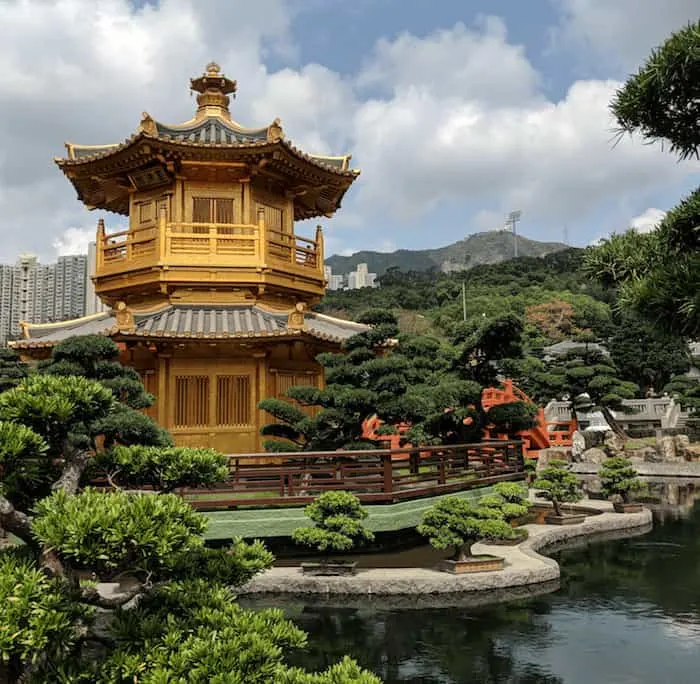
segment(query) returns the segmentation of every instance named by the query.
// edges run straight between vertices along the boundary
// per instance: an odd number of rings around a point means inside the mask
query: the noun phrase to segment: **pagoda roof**
[[[137,132],[120,143],[100,145],[84,145],[66,142],[67,157],[54,159],[60,168],[77,166],[109,157],[132,146],[143,139],[186,146],[216,149],[260,147],[269,147],[278,143],[299,158],[312,163],[325,170],[351,177],[359,175],[360,171],[349,167],[351,155],[329,156],[310,154],[304,152],[282,137],[277,137],[278,121],[269,126],[257,129],[244,128],[235,122],[226,120],[218,116],[210,116],[200,120],[192,120],[183,124],[176,125],[166,124],[152,120],[156,129],[146,132],[143,122]]]
[[[81,318],[52,324],[21,324],[26,338],[9,343],[15,349],[51,348],[59,342],[73,336],[96,334],[122,339],[145,339],[152,340],[169,339],[181,341],[202,339],[217,340],[242,338],[257,339],[276,337],[309,337],[337,344],[341,343],[353,335],[367,330],[369,326],[312,312],[305,313],[303,327],[289,327],[289,314],[269,311],[256,305],[242,306],[191,306],[168,305],[154,312],[133,314],[133,326],[121,328],[114,312],[104,312]]]
[[[350,167],[351,155],[328,156],[305,153],[286,138],[279,119],[262,128],[245,128],[230,117],[228,93],[235,93],[236,83],[221,75],[218,65],[211,63],[202,77],[191,80],[191,88],[199,92],[197,99],[199,106],[194,118],[181,124],[165,124],[144,113],[137,131],[122,142],[102,145],[86,145],[69,142],[65,144],[67,155],[54,160],[69,178],[77,190],[79,198],[92,208],[101,208],[123,214],[128,213],[128,188],[134,184],[132,173],[157,170],[157,175],[164,180],[182,161],[227,162],[242,162],[254,169],[269,164],[271,169],[284,174],[292,186],[305,184],[322,188],[326,196],[319,206],[301,206],[297,212],[297,219],[333,213],[339,206],[343,195],[360,172]]]

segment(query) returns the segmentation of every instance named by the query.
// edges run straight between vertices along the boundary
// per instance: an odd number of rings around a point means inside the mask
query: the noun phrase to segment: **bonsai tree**
[[[567,462],[559,460],[552,460],[547,467],[540,471],[539,475],[533,484],[534,488],[539,490],[536,495],[552,502],[555,515],[562,516],[560,503],[574,503],[581,500],[583,496],[576,475],[570,470]]]
[[[482,497],[479,501],[479,506],[486,506],[500,511],[504,520],[509,523],[522,517],[527,514],[531,504],[527,497],[527,489],[518,483],[504,482],[496,484],[493,488],[493,493]]]
[[[305,515],[313,521],[314,527],[301,527],[294,530],[292,537],[296,543],[312,547],[323,553],[347,551],[374,539],[374,534],[361,523],[369,514],[354,494],[344,491],[330,491],[322,494],[312,503],[305,508]]]
[[[156,446],[168,446],[172,444],[171,436],[140,410],[152,406],[153,397],[146,392],[138,374],[134,369],[122,366],[119,360],[119,349],[115,341],[101,335],[87,335],[67,338],[53,348],[51,358],[39,363],[38,370],[42,375],[80,377],[97,381],[111,392],[115,400],[114,408],[100,420],[99,430],[107,447],[116,443],[127,444],[148,444]]]
[[[498,434],[506,434],[512,438],[516,437],[519,432],[534,427],[537,422],[536,420],[538,408],[535,404],[529,404],[522,401],[517,401],[493,406],[486,414],[486,422],[493,426],[493,431]]]
[[[515,535],[513,528],[503,519],[501,510],[492,507],[476,505],[457,497],[448,497],[441,500],[426,512],[417,530],[422,535],[428,537],[430,544],[437,549],[447,549],[453,546],[454,552],[451,560],[460,561],[468,560],[472,555],[471,548],[473,544],[480,541],[512,539]]]
[[[599,471],[599,476],[601,480],[601,491],[606,498],[613,497],[623,503],[628,503],[633,492],[643,492],[646,488],[646,484],[639,479],[637,472],[628,458],[619,456],[609,458],[604,461]]]

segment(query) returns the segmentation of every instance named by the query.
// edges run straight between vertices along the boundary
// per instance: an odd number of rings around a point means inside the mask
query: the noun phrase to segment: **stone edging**
[[[506,564],[503,571],[461,575],[453,575],[425,568],[380,568],[361,570],[353,577],[316,577],[303,575],[300,568],[288,567],[274,567],[257,576],[236,591],[240,595],[279,594],[303,594],[376,595],[391,596],[491,591],[557,581],[561,572],[556,561],[540,554],[548,548],[577,539],[594,538],[607,533],[628,531],[632,534],[650,530],[653,516],[648,509],[632,514],[616,514],[608,502],[587,500],[584,506],[602,511],[599,515],[589,516],[581,525],[557,526],[531,524],[526,526],[529,532],[528,539],[517,546],[495,546],[477,543],[473,549],[477,553],[491,553],[505,558]]]
[[[656,477],[669,478],[700,478],[700,462],[696,461],[680,462],[642,462],[632,459],[635,469],[639,476],[652,478]],[[571,470],[577,474],[586,475],[593,475],[597,474],[599,468],[599,464],[584,462],[577,462],[572,464]]]

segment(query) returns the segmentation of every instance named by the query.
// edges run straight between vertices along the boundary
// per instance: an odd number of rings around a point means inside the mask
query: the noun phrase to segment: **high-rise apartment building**
[[[90,315],[106,311],[108,307],[102,302],[96,294],[94,284],[91,278],[95,275],[96,263],[96,242],[90,242],[88,246],[87,263],[87,274],[85,282],[85,315]]]
[[[358,263],[355,271],[350,272],[348,275],[348,289],[358,289],[376,286],[376,274],[368,272],[368,265],[365,263]]]
[[[327,289],[331,291],[342,290],[344,285],[344,275],[334,275],[332,272],[332,267],[328,266],[324,266],[324,275],[327,282]]]
[[[0,344],[4,344],[9,340],[20,335],[20,321],[35,323],[54,322],[84,316],[86,307],[87,256],[83,255],[59,257],[56,263],[47,265],[40,263],[35,255],[22,255],[14,265],[0,265]]]
[[[36,323],[46,322],[46,313],[43,307],[46,288],[52,285],[48,270],[39,263],[36,256],[26,254],[20,256],[14,267],[13,274],[11,312],[11,324],[10,337],[19,334],[19,321],[28,321]]]
[[[13,290],[12,286],[14,266],[0,264],[0,346],[4,344],[10,336],[10,332],[12,328],[12,322],[11,318]]]

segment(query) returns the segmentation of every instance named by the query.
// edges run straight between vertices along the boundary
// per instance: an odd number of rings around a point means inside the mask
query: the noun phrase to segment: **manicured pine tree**
[[[28,375],[28,369],[26,364],[21,361],[19,355],[12,349],[5,347],[0,347],[0,393],[15,386]]]

